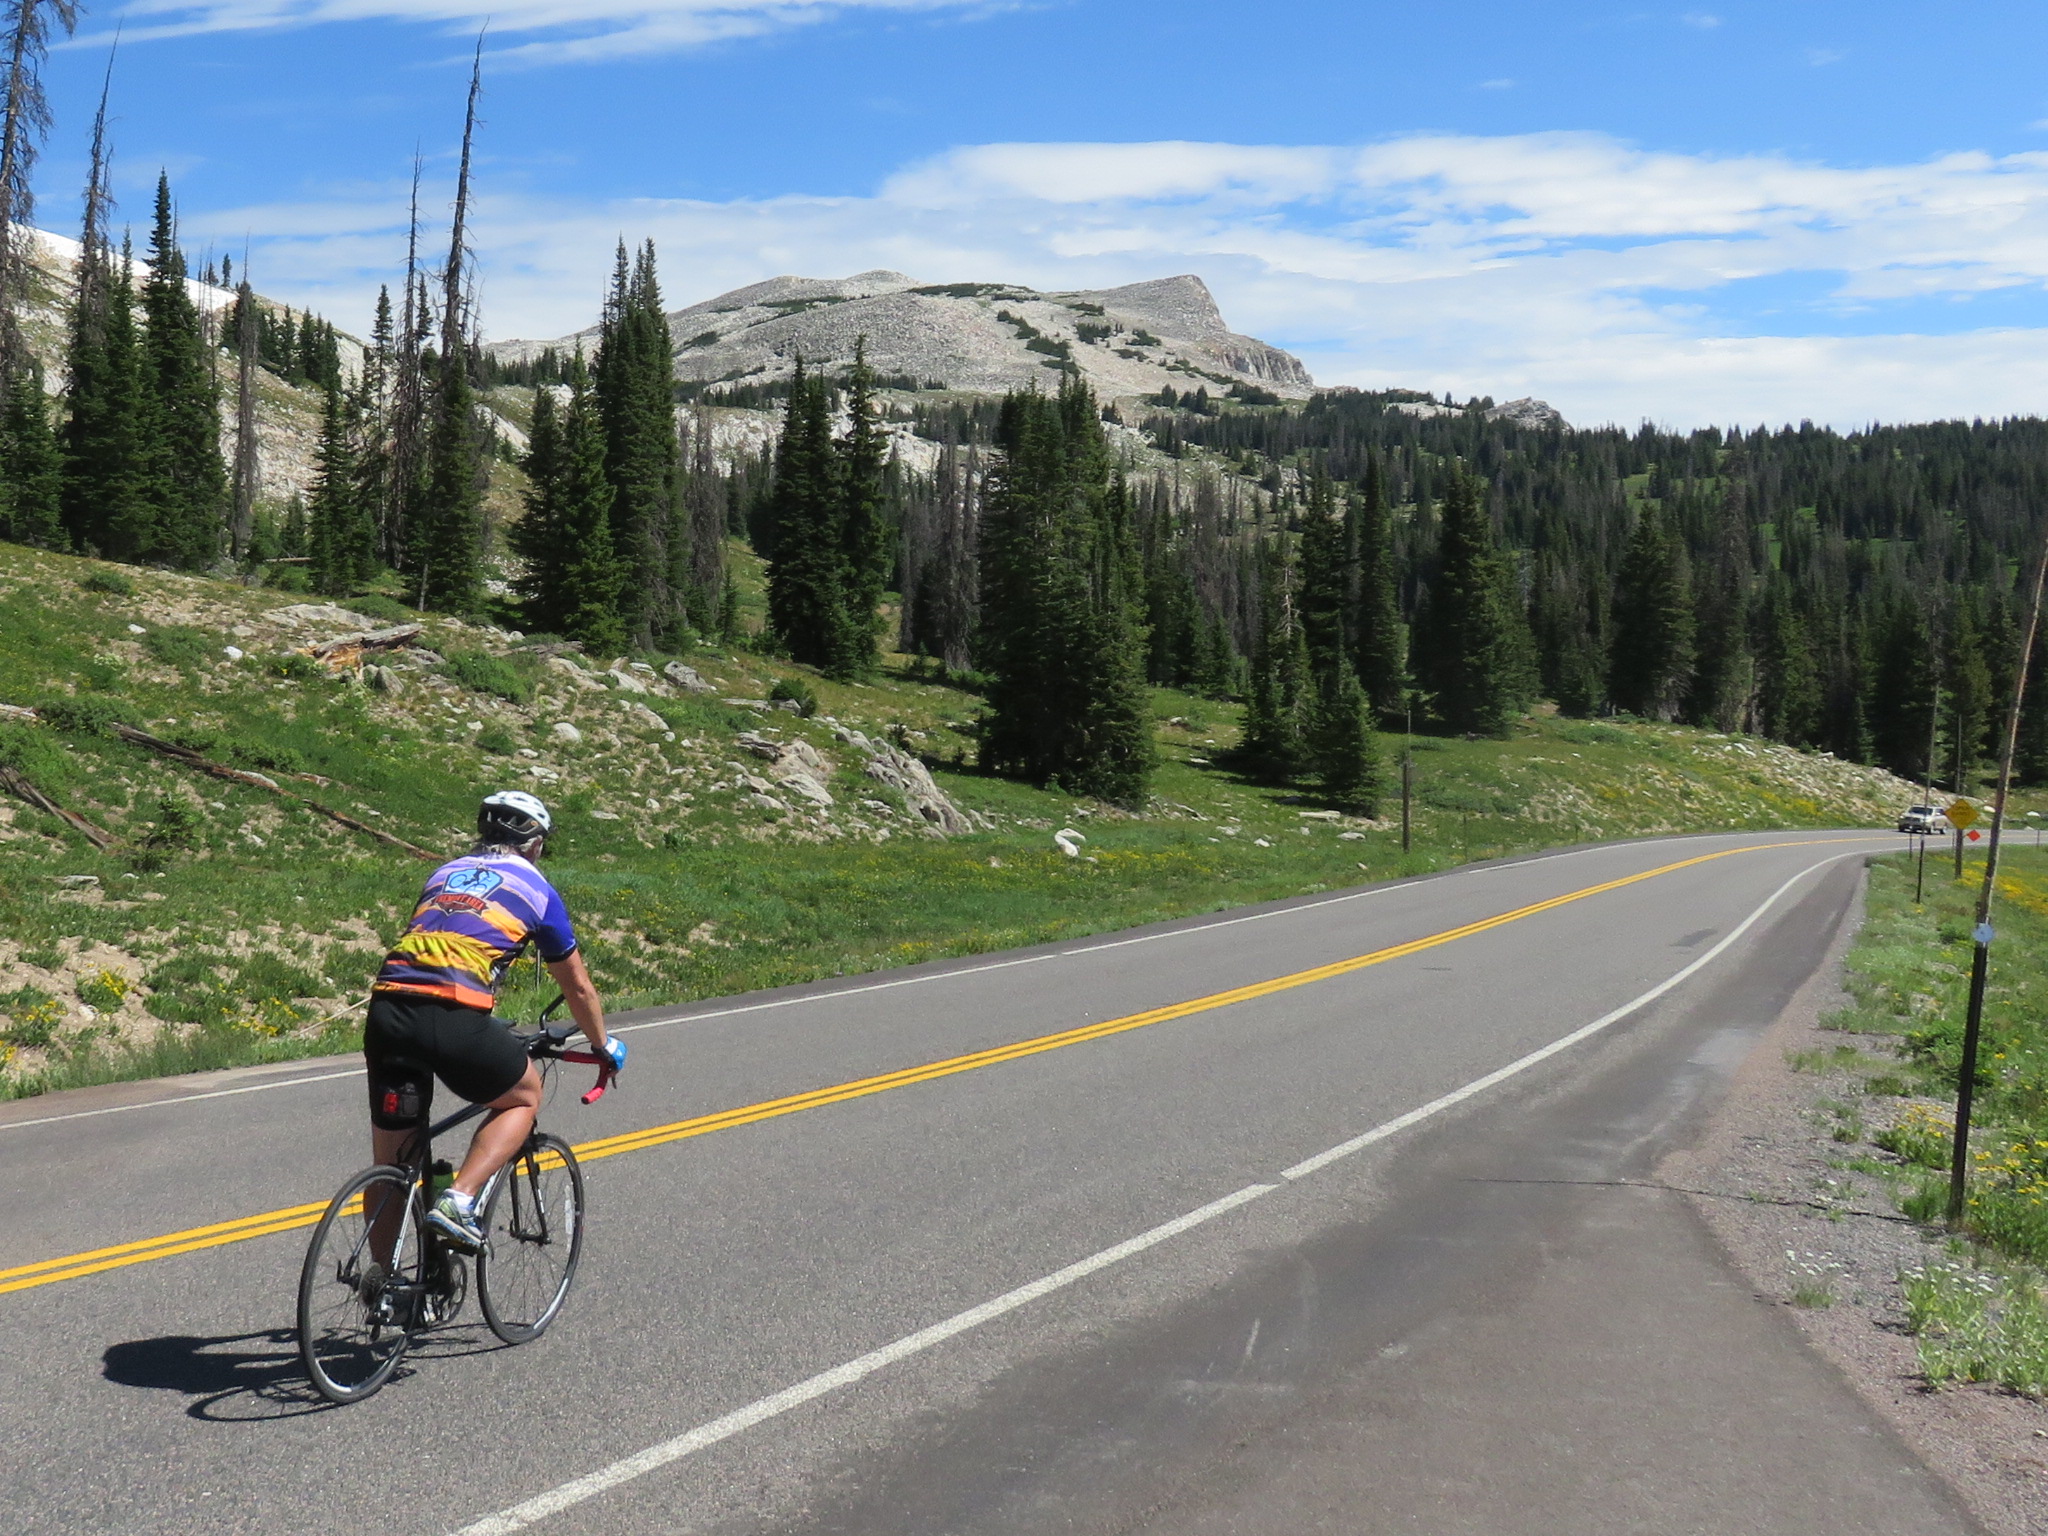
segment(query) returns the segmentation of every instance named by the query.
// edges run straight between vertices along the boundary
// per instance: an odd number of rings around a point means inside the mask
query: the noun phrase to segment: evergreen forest
[[[36,264],[31,173],[47,121],[38,70],[77,12],[59,0],[15,0],[0,177],[0,539],[180,570],[233,570],[344,598],[393,593],[416,608],[491,616],[601,652],[682,652],[704,637],[770,650],[840,681],[872,676],[890,647],[982,694],[982,768],[1127,804],[1143,801],[1151,767],[1149,684],[1244,701],[1236,770],[1368,813],[1385,792],[1387,730],[1503,737],[1532,709],[1649,719],[1762,736],[1968,791],[1982,776],[2013,689],[2048,476],[2048,424],[2036,418],[1867,428],[1570,429],[1389,393],[1335,390],[1293,404],[1251,386],[1099,402],[1068,360],[1057,387],[990,399],[879,380],[865,356],[796,361],[789,380],[679,389],[654,248],[620,241],[592,349],[501,365],[481,345],[467,237],[481,72],[472,72],[450,228],[429,238],[416,212],[407,253],[361,339],[262,299],[228,261],[195,271],[180,245],[172,187],[160,178],[143,250],[116,233],[106,95],[93,126],[79,260],[67,285]],[[282,507],[258,494],[258,403],[268,380],[316,393],[322,404],[312,489]],[[766,627],[746,634],[731,562],[739,540],[766,570]],[[2048,783],[2048,704],[2036,687],[2021,736],[2021,779]],[[767,409],[776,428],[765,451],[719,447],[720,414]],[[24,322],[36,310],[63,314],[58,390]],[[531,403],[530,431],[515,451],[494,405],[512,392]],[[490,495],[512,485],[510,516]]]

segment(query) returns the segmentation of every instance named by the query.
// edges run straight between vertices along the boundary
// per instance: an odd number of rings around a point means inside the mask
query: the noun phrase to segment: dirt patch
[[[1840,962],[1857,925],[1849,924],[1820,974],[1803,990],[1743,1065],[1706,1136],[1664,1162],[1659,1179],[1685,1192],[1760,1297],[1786,1308],[1806,1336],[1996,1536],[2035,1536],[2048,1531],[2048,1406],[1998,1389],[1969,1386],[1930,1391],[1921,1376],[1897,1275],[1945,1256],[1945,1239],[1897,1215],[1892,1178],[1871,1169],[1870,1147],[1837,1140],[1841,1104],[1869,1113],[1885,1101],[1864,1099],[1848,1069],[1796,1071],[1790,1062],[1817,1063],[1861,1042],[1882,1050],[1881,1041],[1817,1027],[1850,999],[1840,988]]]

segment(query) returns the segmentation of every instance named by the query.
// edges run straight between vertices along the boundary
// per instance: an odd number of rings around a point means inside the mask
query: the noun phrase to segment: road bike
[[[423,1219],[451,1170],[432,1156],[433,1140],[488,1112],[475,1103],[424,1129],[407,1143],[401,1163],[368,1167],[341,1186],[314,1231],[300,1276],[297,1307],[299,1353],[309,1378],[322,1395],[338,1405],[363,1401],[389,1382],[415,1338],[456,1318],[466,1302],[470,1272],[469,1257],[439,1236]],[[570,1145],[536,1126],[518,1153],[488,1181],[476,1202],[486,1243],[474,1257],[477,1296],[486,1325],[507,1345],[538,1338],[560,1314],[575,1278],[584,1239],[586,1207],[582,1172]],[[594,1053],[565,1048],[576,1026],[551,1020],[564,1001],[559,995],[542,1014],[537,1030],[518,1036],[546,1080],[560,1061],[596,1064],[599,1080],[581,1101],[590,1105],[605,1093],[614,1076],[609,1062]]]

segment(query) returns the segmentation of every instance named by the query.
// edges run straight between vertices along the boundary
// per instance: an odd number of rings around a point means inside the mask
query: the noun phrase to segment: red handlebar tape
[[[608,1058],[589,1052],[565,1052],[560,1053],[559,1060],[578,1063],[598,1065],[601,1069],[596,1085],[581,1097],[586,1106],[594,1103],[603,1096],[617,1075]]]

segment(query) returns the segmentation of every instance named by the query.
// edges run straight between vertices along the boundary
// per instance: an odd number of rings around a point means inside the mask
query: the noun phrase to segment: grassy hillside
[[[549,868],[580,920],[593,970],[613,1006],[667,1002],[1080,934],[1582,839],[1685,830],[1888,821],[1911,792],[1884,774],[1760,742],[1674,728],[1531,718],[1507,741],[1416,740],[1416,848],[1403,856],[1396,821],[1343,818],[1295,796],[1245,783],[1214,760],[1237,737],[1238,708],[1163,690],[1154,696],[1162,761],[1151,803],[1137,815],[972,772],[974,696],[922,678],[900,657],[871,685],[836,685],[806,675],[819,709],[810,720],[764,708],[772,686],[802,669],[743,652],[701,651],[688,658],[716,693],[622,692],[607,675],[613,658],[551,657],[509,631],[429,618],[420,651],[392,653],[389,692],[298,652],[355,626],[337,616],[294,621],[289,594],[0,546],[0,704],[44,707],[47,724],[0,723],[0,762],[119,840],[103,852],[49,813],[0,797],[0,1096],[113,1077],[347,1049],[359,1022],[351,1008],[424,873],[416,859],[259,788],[224,782],[106,733],[119,718],[430,849],[460,849],[479,794],[495,787],[533,787],[556,807],[561,834]],[[871,777],[834,726],[903,742],[984,830],[940,839]],[[829,768],[830,808],[765,806],[741,735],[811,742]],[[1082,857],[1068,858],[1053,841],[1061,827],[1083,832]]]

